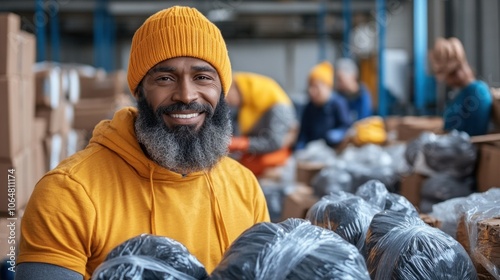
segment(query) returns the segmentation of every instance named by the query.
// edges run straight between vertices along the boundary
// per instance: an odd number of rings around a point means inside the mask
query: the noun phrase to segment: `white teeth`
[[[173,114],[170,116],[174,118],[187,119],[196,117],[201,113],[193,113],[191,114]]]

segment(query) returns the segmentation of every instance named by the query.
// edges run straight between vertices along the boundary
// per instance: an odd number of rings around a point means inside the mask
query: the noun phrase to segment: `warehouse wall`
[[[279,83],[292,98],[299,101],[303,101],[305,97],[307,79],[309,71],[313,66],[319,62],[319,48],[317,40],[244,40],[228,41],[228,48],[233,68],[236,71],[247,71],[259,73],[272,77]],[[335,57],[335,49],[332,41],[327,43],[326,50],[326,59],[333,62]]]

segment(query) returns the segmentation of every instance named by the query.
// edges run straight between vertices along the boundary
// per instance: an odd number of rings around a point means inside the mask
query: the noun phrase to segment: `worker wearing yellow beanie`
[[[228,107],[224,98],[232,82],[231,68],[226,46],[219,30],[194,8],[176,6],[159,12],[146,20],[133,36],[128,73],[129,88],[137,100],[137,108],[130,107],[119,110],[111,120],[104,120],[96,126],[89,144],[85,149],[73,155],[43,177],[37,184],[24,213],[16,277],[20,279],[45,279],[51,275],[59,275],[59,279],[92,279],[124,278],[118,270],[109,274],[91,275],[113,249],[130,239],[144,233],[168,237],[182,243],[204,266],[208,274],[217,266],[228,247],[241,233],[255,224],[270,220],[265,198],[256,178],[249,170],[227,156],[232,131]],[[151,262],[143,261],[133,268],[132,278],[144,278],[143,272],[150,268]],[[176,277],[183,272],[172,271]]]
[[[294,106],[286,93],[276,81],[269,77],[255,73],[243,72],[236,72],[234,76],[234,82],[227,97],[228,103],[235,111],[233,123],[234,136],[229,147],[230,151],[242,153],[239,159],[242,164],[248,168],[258,176],[266,176],[267,171],[284,165],[291,154],[291,146],[295,142],[297,125]]]
[[[311,69],[308,79],[308,90],[309,100],[304,109],[301,118],[300,131],[294,148],[299,149],[304,148],[309,142],[321,139],[331,146],[336,146],[342,142],[351,123],[347,102],[340,97],[333,89],[334,81],[334,68],[331,63],[327,61],[323,61]]]
[[[221,81],[224,93],[227,93],[232,81],[230,60],[228,54],[225,42],[218,28],[205,17],[200,12],[193,8],[175,6],[169,9],[162,10],[148,18],[140,28],[136,31],[132,41],[127,77],[130,91],[135,95],[137,86],[149,70],[158,63],[167,59],[178,57],[193,57],[206,61],[212,65],[217,71]]]
[[[323,62],[318,64],[312,68],[309,74],[309,83],[310,83],[315,80],[323,82],[323,83],[331,88],[333,88],[334,82],[334,69],[333,65],[329,62],[327,61],[323,61]]]

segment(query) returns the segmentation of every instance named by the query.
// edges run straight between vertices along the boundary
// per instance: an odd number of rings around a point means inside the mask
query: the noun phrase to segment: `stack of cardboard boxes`
[[[21,23],[20,17],[14,14],[0,14],[0,128],[2,135],[0,150],[0,171],[6,173],[9,168],[15,169],[16,185],[16,207],[23,207],[31,193],[35,174],[39,174],[38,166],[34,166],[37,160],[32,157],[37,153],[32,152],[38,148],[36,136],[33,132],[35,127],[35,95],[33,66],[35,62],[36,44],[35,36],[20,29]],[[7,211],[6,184],[4,184],[0,193],[0,212],[4,213]]]
[[[54,168],[64,158],[69,155],[68,150],[75,150],[74,148],[70,148],[68,143],[75,133],[72,129],[73,117],[73,106],[66,97],[63,91],[63,78],[61,69],[59,66],[48,64],[38,64],[36,68],[36,117],[45,120],[45,131],[40,133],[44,140],[45,152],[45,160],[46,170]]]
[[[40,139],[35,132],[35,128],[43,124],[35,119],[35,79],[33,68],[36,57],[36,41],[34,35],[21,30],[21,18],[13,13],[2,13],[0,17],[0,130],[2,135],[0,149],[0,171],[5,179],[0,188],[0,208],[1,224],[3,225],[8,218],[20,218],[23,208],[26,204],[31,193],[36,180],[43,172],[40,165]],[[7,239],[9,235],[5,234],[0,237],[0,253],[5,256],[7,248]]]
[[[81,91],[79,101],[75,105],[75,111],[74,128],[84,130],[91,133],[96,125],[102,120],[112,118],[114,113],[120,108],[134,105],[130,95],[126,93],[126,73],[122,69],[108,74],[101,71],[97,71],[91,76],[80,74],[79,78]]]

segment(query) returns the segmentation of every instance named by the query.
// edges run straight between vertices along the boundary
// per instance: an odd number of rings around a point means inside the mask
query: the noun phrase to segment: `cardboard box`
[[[0,159],[0,169],[4,172],[6,178],[8,174],[13,175],[10,186],[14,190],[15,196],[15,205],[8,205],[9,191],[9,184],[5,183],[0,188],[0,207],[0,216],[10,216],[8,212],[12,206],[16,213],[21,209],[25,207],[32,192],[34,185],[32,178],[33,176],[33,171],[32,152],[31,147],[27,147],[10,159]],[[11,169],[15,171],[12,174],[7,172]]]
[[[19,34],[21,23],[21,19],[18,15],[11,13],[2,13],[0,16],[0,75],[15,75],[20,74],[21,70],[21,57],[20,53],[22,49],[21,46],[21,38]]]
[[[17,155],[21,152],[23,144],[23,118],[21,109],[23,105],[22,102],[19,83],[21,82],[15,77],[0,77],[0,130],[3,136],[0,140],[1,143],[0,148],[0,158],[11,158]]]
[[[35,163],[34,168],[34,172],[35,184],[48,170],[48,164],[47,166],[48,161],[46,158],[45,149],[45,145],[44,141],[46,137],[46,129],[47,123],[44,118],[35,118],[34,122],[33,141],[31,145],[33,148],[33,160]]]
[[[59,164],[62,159],[63,155],[63,142],[62,137],[59,133],[55,133],[46,137],[44,141],[46,166],[47,166],[49,171],[55,168]]]
[[[493,100],[492,113],[493,120],[497,127],[500,128],[500,93],[499,94],[498,98],[494,98]],[[498,91],[500,92],[500,90]]]
[[[399,194],[405,197],[409,201],[418,209],[420,208],[422,184],[426,178],[426,176],[416,173],[412,173],[412,174],[402,177],[399,192]]]
[[[101,121],[107,119],[111,119],[116,111],[117,106],[115,97],[107,97],[103,98],[97,98],[81,99],[78,103],[74,105],[74,119],[73,128],[77,129],[81,129],[89,131],[93,131],[94,127]]]
[[[32,77],[34,75],[34,71],[33,67],[36,62],[36,39],[35,35],[21,30],[19,34],[21,40],[20,63],[20,74],[24,76],[28,76]]]
[[[32,141],[34,130],[35,108],[35,89],[34,84],[35,80],[33,75],[28,75],[24,76],[21,76],[20,88],[21,102],[21,114],[23,126],[23,144],[25,147],[30,145]]]
[[[480,147],[479,157],[478,162],[476,175],[477,185],[477,192],[483,192],[493,187],[500,187],[500,147],[493,145],[486,144],[482,144]]]
[[[300,184],[296,186],[294,191],[286,196],[283,203],[283,207],[281,220],[285,220],[289,218],[305,218],[308,210],[320,199],[313,194],[313,188]]]
[[[402,118],[396,129],[397,133],[397,140],[402,141],[410,141],[420,136],[421,133],[426,132],[430,132],[438,134],[444,133],[443,129],[444,127],[444,122],[442,117],[420,117],[408,116]]]
[[[321,163],[307,162],[297,162],[296,179],[297,182],[302,183],[306,185],[310,185],[312,178],[320,171],[325,167],[325,164]]]
[[[36,103],[37,107],[45,107],[49,109],[56,109],[59,105],[62,99],[61,88],[61,75],[59,67],[49,67],[49,68],[37,71],[35,75],[36,97]]]
[[[46,127],[46,135],[58,133],[62,133],[71,130],[74,121],[74,117],[73,106],[66,101],[62,100],[57,108],[53,109],[46,107],[37,107],[35,114],[36,118],[44,118],[47,124]]]
[[[119,70],[104,76],[102,75],[98,75],[94,77],[90,77],[80,76],[80,98],[83,99],[96,98],[115,97],[124,93],[124,88],[126,84],[126,74],[124,70]]]

